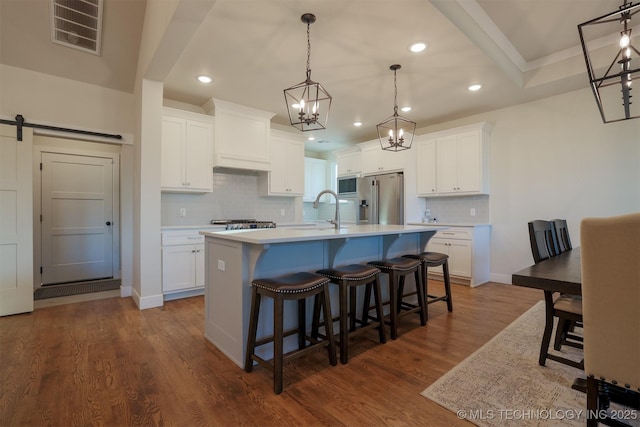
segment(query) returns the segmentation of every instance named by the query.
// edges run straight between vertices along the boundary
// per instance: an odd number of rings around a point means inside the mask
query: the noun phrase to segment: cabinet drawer
[[[198,234],[198,232],[193,233],[174,234],[168,233],[162,233],[162,239],[161,246],[167,246],[180,245],[204,243],[204,236]]]
[[[437,232],[434,238],[437,237],[449,239],[455,239],[472,240],[473,233],[473,229],[467,228],[450,228],[450,229],[442,231]]]

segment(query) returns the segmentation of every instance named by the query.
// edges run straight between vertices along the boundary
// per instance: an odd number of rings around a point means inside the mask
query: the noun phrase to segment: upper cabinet
[[[416,144],[419,148],[417,158],[417,192],[419,196],[439,196],[489,194],[489,135],[489,126],[485,122],[475,125],[467,126],[433,134],[426,135]],[[435,192],[434,189],[434,172],[435,174]]]
[[[384,173],[394,171],[402,171],[405,166],[405,151],[391,152],[393,151],[382,150],[378,141],[373,142],[364,143],[361,146],[361,151],[362,171],[363,175],[368,175]]]
[[[437,194],[436,177],[436,139],[427,139],[425,140],[414,140],[414,145],[416,149],[416,155],[418,162],[416,172],[417,192],[418,196],[433,195]]]
[[[318,194],[323,190],[328,188],[327,184],[326,173],[327,164],[326,160],[306,157],[304,159],[304,179],[305,187],[304,191],[303,202],[314,202]],[[322,195],[323,199],[328,196]]]
[[[213,117],[165,107],[163,110],[161,152],[161,191],[166,192],[185,192],[198,193],[211,192],[213,188],[212,161],[213,133],[214,135]]]
[[[346,153],[337,154],[337,172],[338,176],[342,176],[359,175],[361,172],[361,153],[357,151],[344,152]]]
[[[275,131],[271,131],[270,152],[270,164],[271,170],[267,173],[261,176],[259,184],[261,194],[275,196],[303,196],[305,189],[305,173],[304,142],[295,135],[285,132]]]
[[[215,141],[213,157],[213,166],[264,171],[271,171],[271,156],[269,144],[270,136],[270,121],[274,114],[272,113],[220,100],[214,98],[215,112]]]

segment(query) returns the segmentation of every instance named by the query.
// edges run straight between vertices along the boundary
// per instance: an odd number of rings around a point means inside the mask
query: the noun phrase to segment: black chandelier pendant
[[[392,151],[400,151],[410,149],[415,131],[416,123],[408,119],[403,117],[398,114],[397,97],[397,71],[402,66],[398,64],[394,64],[389,67],[394,72],[394,104],[393,115],[377,125],[377,130],[381,147],[383,150]]]
[[[311,79],[310,56],[311,49],[310,38],[310,25],[315,22],[316,16],[310,13],[306,13],[301,16],[301,21],[307,25],[307,49],[306,80],[289,88],[284,90],[284,94],[291,125],[302,131],[311,131],[325,129],[327,122],[332,100],[331,96],[321,84]]]
[[[632,19],[640,10],[640,3],[634,4],[628,0],[624,0],[624,4],[620,6],[618,10],[578,25],[578,30],[591,86],[601,116],[604,123],[608,123],[631,119],[640,118],[640,101],[634,104],[632,99],[633,81],[640,80],[640,52],[632,40]],[[603,68],[595,64],[594,58],[601,57],[607,48],[588,46],[585,39],[592,28],[597,29],[601,32],[603,28],[614,34],[620,33],[618,45],[604,53],[613,56],[613,60],[604,72],[597,73]]]

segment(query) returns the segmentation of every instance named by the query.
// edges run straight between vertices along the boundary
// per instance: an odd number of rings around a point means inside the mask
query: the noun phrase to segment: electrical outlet
[[[223,271],[225,271],[225,261],[218,259],[217,264],[217,266],[218,270]]]
[[[430,209],[426,209],[425,212],[425,216],[427,216],[427,217],[431,215],[431,213]]]
[[[186,208],[180,208],[180,217],[185,217],[186,215]]]
[[[470,208],[470,216],[474,216],[476,215],[476,211],[475,208]]]
[[[285,216],[285,209],[281,209],[280,211],[280,215],[283,216]]]

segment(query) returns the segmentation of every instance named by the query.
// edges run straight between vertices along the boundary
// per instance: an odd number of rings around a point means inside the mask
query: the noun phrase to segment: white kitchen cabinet
[[[165,192],[185,192],[198,193],[211,192],[213,188],[212,161],[213,133],[213,117],[174,109],[166,108],[163,110],[161,152],[161,190]]]
[[[352,151],[352,152],[337,154],[337,162],[338,176],[353,176],[361,174],[361,153],[358,151]]]
[[[417,194],[424,197],[433,196],[458,196],[482,194],[489,194],[489,126],[486,122],[420,136],[416,144]]]
[[[199,230],[191,229],[162,231],[162,284],[163,294],[168,294],[181,291],[203,290],[204,286],[204,236],[199,235]]]
[[[221,167],[262,171],[271,171],[270,128],[270,121],[274,114],[272,113],[220,100],[214,98],[215,112],[215,132],[213,162],[213,167]]]
[[[362,171],[363,175],[368,175],[384,173],[395,171],[402,171],[405,166],[404,162],[405,158],[405,151],[391,152],[393,151],[382,150],[379,143],[377,141],[361,145],[361,151]]]
[[[327,164],[326,160],[306,157],[305,156],[304,161],[305,190],[304,191],[303,202],[314,202],[317,195],[323,190],[329,188],[327,185],[326,172]]]
[[[416,172],[416,192],[418,196],[429,196],[437,193],[436,168],[437,161],[436,156],[436,139],[428,139],[415,142],[417,163]]]
[[[480,132],[476,131],[437,139],[437,181],[438,193],[442,194],[455,193],[480,193],[482,189],[482,144]]]
[[[451,280],[455,282],[466,283],[474,287],[489,281],[490,263],[490,225],[476,225],[474,226],[455,226],[439,232],[429,240],[427,247],[428,251],[443,253],[449,255],[448,263]],[[442,267],[429,268],[429,274],[441,279],[442,275]]]
[[[285,132],[272,131],[270,146],[270,156],[271,171],[261,176],[259,184],[261,194],[271,196],[302,196],[305,190],[304,151],[304,143],[295,137]]]

